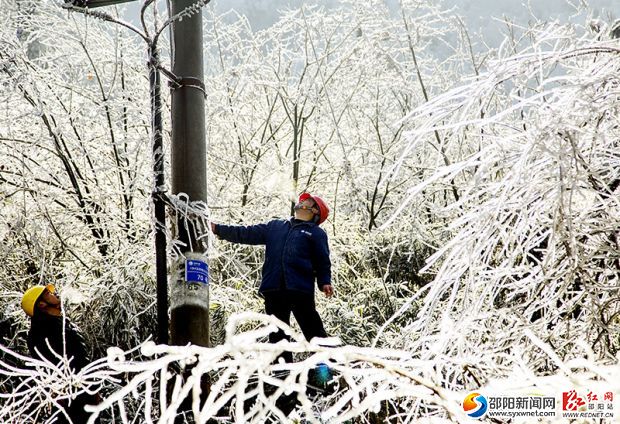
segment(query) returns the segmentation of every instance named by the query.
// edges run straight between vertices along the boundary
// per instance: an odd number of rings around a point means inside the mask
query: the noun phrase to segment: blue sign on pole
[[[185,262],[185,281],[189,283],[198,283],[207,285],[209,284],[208,265],[206,262],[200,260],[192,259],[187,259]]]

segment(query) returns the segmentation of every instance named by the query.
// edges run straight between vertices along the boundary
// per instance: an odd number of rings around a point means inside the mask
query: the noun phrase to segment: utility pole
[[[149,45],[149,77],[151,96],[153,147],[153,170],[155,177],[155,187],[152,195],[154,207],[155,229],[157,295],[157,328],[156,339],[158,343],[168,344],[168,329],[172,345],[183,345],[190,343],[202,346],[209,346],[209,296],[207,254],[207,245],[203,238],[199,241],[196,236],[209,230],[205,228],[196,228],[189,217],[177,216],[177,238],[185,244],[184,258],[171,265],[170,303],[171,309],[170,329],[168,325],[168,286],[167,282],[166,229],[163,130],[161,113],[160,66],[157,43],[161,31],[153,39],[149,38],[146,26],[143,33],[103,12],[98,17],[127,27],[142,37]],[[201,8],[211,0],[171,0],[170,16],[176,16],[182,12],[186,15],[176,19],[171,24],[173,74],[176,78],[172,93],[172,194],[186,193],[189,201],[207,201],[206,184],[205,97],[203,60],[202,13]],[[91,15],[90,9],[136,1],[132,0],[64,0],[66,9]],[[142,14],[146,7],[153,4],[153,0],[145,0],[143,4]]]
[[[173,73],[178,79],[172,90],[172,137],[171,156],[172,190],[174,196],[184,192],[188,197],[188,201],[207,201],[206,186],[205,96],[204,87],[202,11],[193,7],[191,14],[173,22],[171,31],[172,43],[172,61]],[[209,346],[209,298],[208,271],[206,257],[206,243],[195,236],[208,229],[195,228],[190,218],[180,215],[176,217],[178,233],[176,237],[185,244],[184,257],[172,264],[172,277],[170,286],[171,314],[170,328],[172,345],[184,345],[188,343],[203,346]],[[171,0],[172,15],[176,15],[201,0]]]
[[[157,39],[151,39],[134,28],[130,27],[115,19],[110,15],[101,12],[98,17],[127,27],[142,37],[149,45],[149,77],[151,108],[151,123],[152,143],[154,186],[151,196],[153,202],[155,239],[156,275],[157,321],[155,339],[159,344],[169,344],[167,267],[165,189],[164,155],[161,87],[161,81],[159,68],[160,64],[157,43]],[[64,8],[91,16],[91,9],[136,1],[137,0],[64,0]]]
[[[149,69],[149,74],[151,105],[151,127],[153,139],[152,149],[153,157],[153,171],[155,179],[155,187],[152,196],[154,209],[155,227],[156,286],[157,300],[157,343],[162,344],[168,344],[169,340],[168,333],[168,302],[166,240],[166,208],[164,200],[165,186],[164,161],[163,133],[161,89],[161,79],[157,67],[159,63],[159,57],[156,45],[151,45],[149,51],[150,58]]]

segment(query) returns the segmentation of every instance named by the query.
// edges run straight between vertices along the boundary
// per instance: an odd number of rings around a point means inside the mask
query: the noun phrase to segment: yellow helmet
[[[21,302],[21,306],[27,315],[31,317],[34,315],[34,310],[36,302],[46,289],[52,293],[55,293],[55,286],[52,284],[45,285],[47,286],[39,285],[31,287],[24,292]]]

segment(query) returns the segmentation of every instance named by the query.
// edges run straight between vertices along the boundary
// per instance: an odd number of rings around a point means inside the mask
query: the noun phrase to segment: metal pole
[[[163,195],[165,190],[164,183],[164,171],[163,126],[161,106],[160,74],[156,67],[160,61],[156,45],[151,45],[149,50],[150,56],[149,77],[151,96],[151,128],[153,136],[153,171],[155,179],[155,185],[152,195],[154,207],[155,227],[156,282],[157,286],[157,344],[168,344],[168,307],[166,238],[165,230],[166,226],[165,207]]]
[[[172,28],[172,62],[174,75],[179,78],[179,86],[174,87],[172,93],[172,144],[171,153],[172,175],[172,190],[174,194],[186,193],[191,201],[207,201],[206,186],[206,160],[205,113],[202,20],[202,11],[199,9],[190,16],[174,22]],[[184,345],[188,343],[204,346],[209,346],[209,325],[208,286],[202,286],[193,292],[183,277],[183,264],[175,264],[174,269],[177,276],[171,287],[171,344],[176,345]],[[188,258],[206,255],[206,247],[201,245],[196,239],[196,232],[207,229],[186,228],[189,221],[180,216],[177,218],[178,238],[188,246],[185,254]],[[197,0],[172,0],[172,14],[174,15],[195,4]]]

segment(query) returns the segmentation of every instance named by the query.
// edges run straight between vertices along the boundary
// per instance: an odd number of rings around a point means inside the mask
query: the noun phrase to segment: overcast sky
[[[442,2],[446,9],[454,7],[455,13],[463,17],[467,27],[471,33],[482,33],[488,43],[492,46],[497,46],[500,41],[500,29],[503,25],[492,18],[508,17],[516,23],[526,24],[531,15],[529,11],[542,20],[568,22],[585,23],[587,16],[583,15],[575,15],[575,8],[571,4],[583,4],[586,0],[443,0]],[[219,13],[234,9],[247,16],[252,26],[256,30],[267,27],[277,19],[278,11],[284,8],[297,8],[304,4],[317,4],[332,7],[339,4],[339,0],[213,0],[207,7],[214,7]],[[607,20],[608,15],[615,19],[620,16],[620,0],[588,0],[593,16]],[[127,16],[131,18],[136,17],[140,2],[129,3],[127,10]],[[399,0],[384,0],[389,7],[397,7]]]

